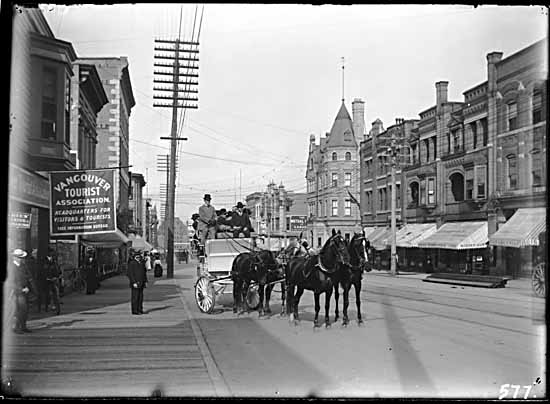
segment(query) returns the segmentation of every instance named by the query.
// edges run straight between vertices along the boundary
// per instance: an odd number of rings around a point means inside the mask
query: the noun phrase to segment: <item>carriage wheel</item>
[[[197,281],[195,285],[195,297],[197,305],[201,311],[201,312],[209,314],[213,311],[215,304],[215,294],[214,287],[209,278],[205,276],[201,276]]]
[[[248,289],[246,296],[246,303],[249,309],[251,310],[255,310],[259,307],[260,301],[259,303],[258,285],[256,284],[251,284]]]
[[[534,268],[532,278],[532,286],[534,291],[537,296],[541,297],[545,297],[546,290],[545,277],[545,269],[546,263],[541,263]]]

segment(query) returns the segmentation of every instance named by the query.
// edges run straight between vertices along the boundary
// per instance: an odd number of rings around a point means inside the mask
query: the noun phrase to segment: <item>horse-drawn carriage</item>
[[[232,272],[233,261],[240,253],[256,252],[261,250],[278,251],[282,248],[282,241],[277,239],[265,240],[254,237],[252,238],[232,238],[208,239],[204,248],[199,248],[197,272],[197,279],[195,283],[195,298],[197,305],[202,312],[210,314],[214,309],[217,297],[233,289]],[[258,308],[260,301],[258,293],[258,286],[257,282],[251,282],[246,293],[246,304],[251,311]],[[285,279],[278,279],[277,282],[281,282]]]

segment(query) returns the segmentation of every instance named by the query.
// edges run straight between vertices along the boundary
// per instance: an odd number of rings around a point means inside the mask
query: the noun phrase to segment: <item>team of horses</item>
[[[309,254],[306,244],[303,249],[298,245],[288,247],[278,254],[268,250],[251,251],[239,254],[233,261],[231,274],[233,282],[233,312],[241,314],[247,310],[246,295],[252,282],[258,284],[259,312],[260,317],[271,313],[269,302],[273,288],[276,283],[281,283],[282,295],[281,315],[288,315],[291,323],[299,324],[298,306],[305,289],[313,292],[315,307],[314,327],[319,327],[320,295],[325,293],[325,326],[330,327],[329,312],[333,290],[336,304],[335,313],[335,322],[339,319],[338,303],[340,286],[343,292],[343,312],[342,325],[346,327],[349,323],[348,310],[350,289],[354,287],[358,323],[362,325],[361,304],[360,296],[363,271],[370,271],[368,252],[370,245],[364,233],[356,233],[348,243],[340,233],[332,229],[332,234],[317,254]]]

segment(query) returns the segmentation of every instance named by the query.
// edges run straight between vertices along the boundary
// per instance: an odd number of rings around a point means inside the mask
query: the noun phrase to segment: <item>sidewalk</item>
[[[36,313],[36,306],[31,307],[27,324],[32,333],[19,335],[3,332],[2,382],[11,377],[17,390],[24,396],[49,397],[148,397],[158,390],[162,396],[208,396],[225,395],[224,385],[220,382],[200,329],[196,326],[182,297],[177,278],[183,276],[194,276],[194,265],[176,265],[174,279],[166,279],[166,267],[162,278],[154,278],[152,271],[148,272],[148,284],[144,291],[144,315],[131,315],[129,282],[126,275],[119,275],[103,280],[99,289],[92,295],[74,292],[63,297],[60,316],[51,312]]]
[[[532,288],[531,279],[527,278],[520,278],[516,279],[512,279],[508,280],[505,287],[501,289],[510,293],[516,293],[525,296],[534,296]],[[431,274],[428,273],[400,271],[395,277],[397,279],[412,279],[421,281]],[[374,269],[370,272],[366,273],[366,276],[375,275],[373,276],[389,277],[393,277],[389,271],[383,270],[376,270]],[[477,288],[470,286],[466,286],[464,287],[479,289],[481,290],[486,288]],[[443,286],[447,284],[439,284]]]

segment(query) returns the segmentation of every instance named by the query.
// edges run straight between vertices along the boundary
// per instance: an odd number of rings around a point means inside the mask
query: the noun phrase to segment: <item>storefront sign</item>
[[[47,179],[35,173],[28,171],[13,164],[10,164],[9,177],[9,197],[32,206],[35,206],[47,209],[49,204],[48,195],[48,183]]]
[[[290,230],[293,231],[304,231],[306,230],[306,226],[307,216],[291,216],[290,221]]]
[[[116,216],[114,194],[114,169],[105,170],[87,170],[55,172],[50,172],[50,223],[51,235],[86,234],[110,232],[116,231]]]
[[[29,229],[31,228],[31,213],[11,212],[9,214],[9,226],[14,228]]]

